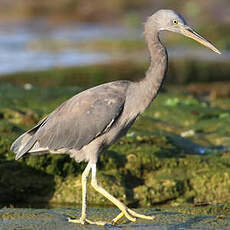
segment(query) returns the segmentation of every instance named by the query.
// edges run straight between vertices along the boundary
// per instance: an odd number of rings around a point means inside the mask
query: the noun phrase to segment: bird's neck
[[[161,44],[158,33],[159,32],[151,30],[151,34],[147,28],[145,28],[145,36],[149,51],[151,60],[150,66],[149,67],[144,78],[139,82],[137,83],[138,85],[138,89],[139,93],[140,103],[138,106],[140,109],[140,113],[142,113],[150,104],[157,95],[160,88],[164,79],[167,69],[167,52],[163,45]]]

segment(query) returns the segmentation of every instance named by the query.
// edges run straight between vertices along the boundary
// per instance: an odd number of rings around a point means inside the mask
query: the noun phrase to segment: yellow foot
[[[153,216],[148,216],[141,214],[138,213],[128,208],[124,211],[123,211],[116,217],[112,220],[112,224],[115,224],[113,225],[117,224],[118,221],[124,216],[128,219],[133,222],[137,220],[135,219],[138,218],[149,220],[153,220],[156,218]]]
[[[88,219],[84,219],[82,218],[78,219],[74,219],[68,218],[68,222],[74,223],[78,223],[83,225],[87,224],[91,224],[95,225],[104,226],[108,224],[112,224],[111,223],[100,221],[92,221]]]

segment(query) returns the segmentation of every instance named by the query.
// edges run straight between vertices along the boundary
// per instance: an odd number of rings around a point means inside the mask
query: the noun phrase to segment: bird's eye
[[[173,20],[173,24],[178,24],[178,20]]]

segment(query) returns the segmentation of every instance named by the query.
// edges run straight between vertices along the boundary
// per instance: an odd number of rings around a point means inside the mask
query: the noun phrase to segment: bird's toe
[[[68,220],[67,218],[68,222],[72,223],[76,223],[84,225],[87,224],[97,225],[101,226],[110,225],[112,224],[107,222],[101,221],[94,221],[87,219],[84,218],[83,220],[83,218],[77,219],[68,218]]]

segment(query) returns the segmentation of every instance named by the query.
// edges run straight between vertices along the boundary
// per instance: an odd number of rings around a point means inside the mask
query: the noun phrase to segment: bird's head
[[[197,33],[195,30],[188,26],[186,22],[183,17],[174,11],[172,10],[159,10],[150,17],[147,22],[148,25],[153,26],[158,30],[156,31],[169,31],[178,33],[186,36],[193,39],[198,42],[215,52],[219,54],[221,54],[221,52],[213,45],[207,40]]]

